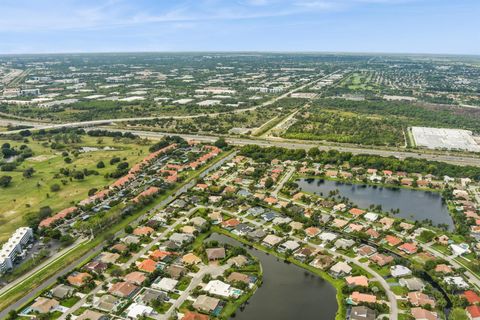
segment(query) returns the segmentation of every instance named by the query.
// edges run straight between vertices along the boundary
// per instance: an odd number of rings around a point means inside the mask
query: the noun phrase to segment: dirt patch
[[[38,156],[37,156],[26,159],[27,161],[36,162],[42,162],[50,159],[56,157],[53,155],[40,155]]]

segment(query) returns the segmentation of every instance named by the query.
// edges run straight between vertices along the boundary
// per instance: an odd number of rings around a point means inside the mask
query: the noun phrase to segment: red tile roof
[[[140,199],[146,197],[151,196],[156,194],[161,190],[158,188],[153,186],[142,192],[133,199],[132,201],[136,203],[140,201]]]
[[[148,235],[154,232],[154,229],[150,227],[146,226],[142,227],[137,227],[133,232],[134,235]]]
[[[466,310],[468,314],[469,314],[471,319],[479,318],[480,316],[480,307],[476,305],[472,306],[468,306]]]
[[[365,210],[360,209],[356,208],[353,208],[349,210],[349,213],[353,214],[351,215],[359,216],[365,213]]]
[[[208,320],[210,319],[208,315],[206,315],[194,312],[189,311],[187,312],[186,312],[182,319],[183,320]]]
[[[403,251],[409,254],[411,254],[416,253],[418,249],[416,245],[413,243],[405,243],[398,247],[398,248]]]
[[[147,259],[138,264],[138,269],[151,273],[155,271],[156,269],[157,263],[154,261],[150,259]]]
[[[41,227],[45,228],[49,227],[54,223],[60,220],[64,219],[71,214],[76,212],[79,209],[76,207],[71,207],[63,210],[59,212],[53,216],[45,219],[40,222],[39,227]]]
[[[471,290],[468,290],[463,293],[464,296],[470,304],[476,304],[480,303],[480,298],[477,293]]]
[[[385,238],[385,239],[388,243],[391,246],[395,246],[399,245],[402,241],[402,240],[394,236],[388,235]]]

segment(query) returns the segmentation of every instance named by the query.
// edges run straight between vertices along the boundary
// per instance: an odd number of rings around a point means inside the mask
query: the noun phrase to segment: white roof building
[[[12,268],[15,260],[17,256],[21,254],[25,246],[33,237],[33,230],[28,227],[22,227],[17,229],[14,233],[9,239],[2,247],[0,251],[0,274]]]
[[[453,255],[458,256],[459,256],[470,253],[471,252],[469,248],[468,244],[464,243],[460,244],[451,244],[450,247],[453,253]]]
[[[150,314],[153,312],[153,308],[140,304],[136,303],[132,303],[126,310],[127,313],[127,317],[131,319],[137,319],[138,317],[151,315]]]
[[[293,251],[299,248],[300,246],[298,242],[291,240],[289,240],[283,243],[279,246],[279,250],[282,251],[292,250]]]
[[[377,220],[378,218],[378,214],[371,212],[367,212],[364,216],[365,219],[370,221],[373,222]]]
[[[408,276],[412,274],[412,271],[408,268],[404,266],[400,265],[395,265],[390,268],[390,271],[392,276],[397,278],[400,277]]]
[[[457,276],[449,276],[444,278],[445,282],[450,285],[454,286],[459,289],[464,290],[468,289],[470,287],[468,283],[461,277]]]
[[[227,298],[235,295],[235,290],[241,291],[241,290],[233,288],[230,285],[223,282],[219,280],[211,280],[204,288],[203,290],[213,295],[215,295]]]
[[[173,279],[164,277],[158,282],[156,282],[152,284],[152,288],[164,291],[166,292],[170,292],[174,290],[178,282],[178,281]]]
[[[335,240],[337,237],[337,235],[333,233],[329,232],[324,232],[320,234],[319,237],[322,241],[326,241],[329,242]]]

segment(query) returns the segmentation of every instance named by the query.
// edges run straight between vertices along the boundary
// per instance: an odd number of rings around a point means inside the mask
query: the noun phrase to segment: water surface
[[[336,294],[336,290],[329,282],[293,264],[288,264],[278,260],[275,256],[268,255],[262,251],[255,249],[250,249],[245,247],[248,252],[259,259],[263,269],[263,284],[249,300],[248,305],[242,310],[237,310],[236,315],[233,319],[246,320],[255,320],[270,319],[281,320],[304,319],[331,320],[335,319],[337,309]],[[239,242],[226,236],[214,233],[209,239],[237,246],[244,246]]]
[[[314,179],[300,179],[296,181],[302,190],[313,194],[328,196],[330,191],[338,190],[340,196],[347,198],[359,207],[368,209],[371,204],[377,205],[381,205],[383,211],[388,212],[392,209],[398,209],[401,211],[395,216],[413,220],[422,221],[426,219],[432,220],[434,225],[445,224],[452,230],[454,225],[447,206],[439,193],[430,191],[374,186],[362,184],[355,184],[316,178]]]

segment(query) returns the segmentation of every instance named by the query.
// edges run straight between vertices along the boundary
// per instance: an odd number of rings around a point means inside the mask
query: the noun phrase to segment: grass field
[[[339,83],[339,86],[347,88],[351,90],[369,90],[369,91],[378,89],[378,84],[374,80],[374,74],[371,72],[355,72],[348,77],[343,80]]]
[[[1,189],[0,206],[0,241],[4,241],[11,235],[12,231],[24,223],[23,216],[30,212],[38,212],[39,208],[45,206],[50,206],[54,211],[58,211],[69,206],[78,201],[87,197],[88,191],[92,188],[102,188],[110,183],[115,179],[106,179],[104,175],[115,170],[116,165],[110,165],[109,160],[115,156],[126,160],[131,166],[148,154],[148,146],[139,145],[135,142],[124,140],[115,142],[110,138],[102,138],[103,144],[97,144],[97,138],[82,136],[82,143],[71,144],[64,150],[73,151],[83,146],[98,147],[112,147],[116,150],[104,150],[82,153],[77,157],[69,156],[73,161],[69,164],[65,163],[61,151],[42,146],[42,142],[29,140],[28,146],[34,151],[34,157],[25,160],[14,172],[1,172],[0,175],[8,175],[13,178],[11,186]],[[86,176],[84,180],[72,180],[62,175],[57,178],[53,177],[61,168],[66,168],[79,170],[88,169],[97,170],[100,174]],[[32,178],[23,178],[23,171],[31,166],[35,171]],[[97,169],[96,164],[103,159],[106,168]],[[50,188],[54,184],[60,185],[60,191],[52,192]],[[24,143],[2,140],[0,143],[8,142],[12,145],[18,146]],[[61,180],[66,180],[65,186]]]

